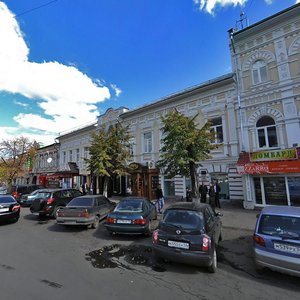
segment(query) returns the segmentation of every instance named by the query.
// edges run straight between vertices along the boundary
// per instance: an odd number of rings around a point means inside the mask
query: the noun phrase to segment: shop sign
[[[274,161],[272,162],[258,163],[247,163],[243,165],[239,165],[237,166],[237,170],[239,174],[275,174],[296,173],[300,173],[300,160],[296,160],[298,161],[286,161],[278,162]]]
[[[297,159],[297,152],[295,148],[291,149],[279,150],[266,151],[264,151],[254,152],[250,153],[250,159],[252,162],[263,161],[271,161],[286,160],[290,160]]]

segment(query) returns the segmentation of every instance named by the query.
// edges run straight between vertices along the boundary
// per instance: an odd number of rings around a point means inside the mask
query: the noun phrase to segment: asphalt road
[[[97,230],[78,227],[66,227],[57,225],[53,219],[40,219],[35,216],[31,215],[28,208],[23,208],[19,222],[10,224],[0,224],[0,300],[9,300],[86,299],[111,299],[133,300],[138,299],[240,299],[300,299],[300,289],[299,278],[287,276],[269,271],[260,276],[253,268],[251,246],[251,231],[224,227],[224,239],[221,243],[218,253],[219,264],[217,274],[210,274],[204,269],[172,263],[157,265],[152,261],[151,252],[151,239],[137,236],[110,236],[106,231],[102,223]]]

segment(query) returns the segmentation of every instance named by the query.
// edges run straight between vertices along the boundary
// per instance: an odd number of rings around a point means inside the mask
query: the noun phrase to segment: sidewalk
[[[259,215],[260,210],[248,210],[244,209],[241,201],[240,201],[221,200],[221,209],[216,208],[216,210],[221,212],[223,215],[222,219],[224,228],[225,227],[240,229],[254,231],[255,226],[256,222],[256,217],[258,213]]]

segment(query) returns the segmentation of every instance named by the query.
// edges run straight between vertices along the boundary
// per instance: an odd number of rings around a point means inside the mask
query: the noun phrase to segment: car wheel
[[[211,265],[208,267],[208,271],[211,273],[215,273],[217,269],[217,258],[216,249],[214,249],[212,261]]]
[[[55,206],[53,213],[52,212],[52,216],[55,220],[57,217],[57,213],[60,208],[61,208],[61,206],[57,206],[56,208]]]
[[[98,218],[100,217],[96,216],[94,221],[91,226],[94,230],[95,229],[98,228],[100,219]]]

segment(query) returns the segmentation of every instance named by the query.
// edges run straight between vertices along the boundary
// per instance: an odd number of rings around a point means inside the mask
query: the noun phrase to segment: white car
[[[3,194],[7,194],[7,188],[5,187],[0,187],[0,194],[5,195]]]

